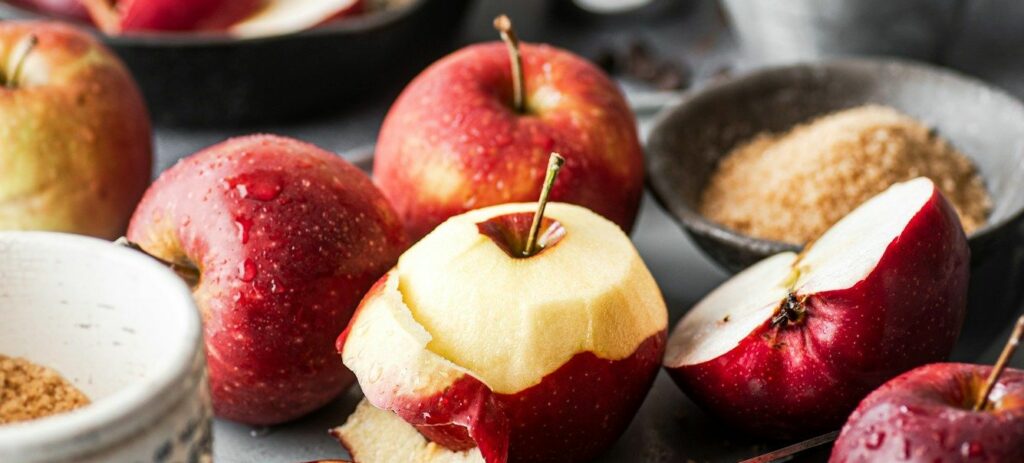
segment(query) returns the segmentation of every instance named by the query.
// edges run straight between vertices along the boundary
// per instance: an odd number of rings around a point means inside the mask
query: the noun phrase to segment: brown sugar
[[[895,183],[922,176],[930,178],[955,208],[968,234],[985,224],[992,203],[982,181],[970,160],[918,121],[889,107],[870,105],[837,112],[798,126],[783,134],[761,134],[736,148],[723,158],[704,191],[701,200],[700,212],[709,219],[747,235],[780,241],[803,244],[814,239],[863,202]]]
[[[89,404],[89,399],[54,370],[34,364],[24,359],[0,355],[0,425],[17,422],[31,420],[76,409]]]

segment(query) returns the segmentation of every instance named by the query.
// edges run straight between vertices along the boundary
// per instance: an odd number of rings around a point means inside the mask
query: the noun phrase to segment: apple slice
[[[335,428],[331,432],[350,453],[355,462],[390,463],[431,462],[438,463],[484,463],[478,447],[462,451],[452,451],[429,440],[421,434],[411,425],[393,413],[378,409],[364,399],[358,405],[356,409],[343,426]]]
[[[786,252],[766,259],[735,276],[698,303],[676,326],[669,341],[664,363],[673,379],[699,405],[728,423],[761,436],[781,438],[805,436],[838,427],[861,398],[883,382],[911,368],[947,357],[958,335],[965,312],[970,253],[958,217],[930,180],[920,178],[893,186],[868,201],[833,226],[801,255]]]
[[[234,35],[241,37],[255,37],[277,35],[296,32],[312,28],[339,18],[359,13],[363,8],[364,0],[264,0],[265,4],[259,11],[230,27],[229,32]]]
[[[187,31],[194,30],[222,30],[259,10],[264,0],[81,0],[96,25],[107,34],[114,35],[133,32]]]

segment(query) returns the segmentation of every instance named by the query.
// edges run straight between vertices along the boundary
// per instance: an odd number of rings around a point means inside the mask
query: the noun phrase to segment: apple
[[[11,3],[45,14],[83,21],[89,21],[89,15],[80,0],[12,0]]]
[[[152,136],[148,113],[136,84],[125,67],[114,54],[88,34],[70,26],[52,22],[0,21],[0,230],[47,230],[76,233],[111,239],[123,234],[133,209],[150,182],[152,159]]]
[[[264,6],[253,14],[234,24],[229,28],[229,32],[239,37],[253,37],[279,35],[306,30],[342,18],[361,13],[365,7],[366,0],[265,0]]]
[[[1024,334],[1024,316],[1022,316],[995,367],[957,363],[938,363],[917,368],[886,383],[865,398],[850,417],[833,448],[829,463],[845,463],[887,461],[933,462],[952,461],[1024,462],[1024,371],[1005,367]]]
[[[865,395],[887,380],[916,366],[945,359],[955,343],[965,314],[969,263],[968,244],[955,212],[930,180],[920,178],[895,185],[868,201],[838,222],[801,254],[783,253],[767,258],[730,279],[699,302],[676,326],[669,340],[664,364],[673,379],[699,406],[733,426],[762,437],[791,438],[812,435],[837,428]]]
[[[81,0],[95,23],[106,33],[112,35],[143,32],[206,30],[222,30],[259,10],[265,0]]]
[[[395,262],[408,243],[397,215],[366,175],[338,156],[303,142],[275,136],[260,135],[232,139],[190,156],[164,172],[145,194],[132,219],[127,238],[149,254],[171,263],[193,283],[193,292],[202,313],[214,412],[220,417],[254,425],[270,425],[299,417],[325,404],[352,383],[352,376],[337,359],[333,343],[367,289]]]
[[[540,212],[536,203],[513,203],[478,209],[450,218],[402,255],[397,265],[368,292],[337,344],[345,364],[354,372],[367,401],[334,433],[357,461],[366,463],[422,461],[565,462],[589,460],[604,451],[621,435],[644,399],[656,375],[666,336],[667,310],[657,285],[629,240],[618,226],[584,207],[563,203],[542,202]]]
[[[597,67],[570,52],[545,45],[521,44],[512,40],[507,47],[500,42],[472,45],[443,58],[426,69],[407,86],[387,113],[377,143],[373,171],[375,180],[406,223],[411,239],[419,239],[446,219],[472,209],[503,203],[535,201],[544,173],[542,165],[551,150],[564,154],[568,162],[553,189],[551,199],[581,205],[610,219],[628,233],[636,217],[644,181],[642,151],[637,137],[635,117],[615,84]],[[503,35],[514,37],[509,28],[503,27]],[[512,59],[506,48],[515,50]]]

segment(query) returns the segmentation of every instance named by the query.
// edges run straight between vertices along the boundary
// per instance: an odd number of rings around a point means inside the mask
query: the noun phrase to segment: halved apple
[[[312,28],[330,21],[361,12],[364,6],[364,0],[264,0],[264,6],[254,14],[231,26],[229,32],[237,36],[248,37],[269,36],[296,32]]]
[[[757,435],[781,438],[804,436],[838,427],[864,396],[885,381],[913,367],[948,357],[964,319],[970,259],[966,239],[956,214],[930,180],[921,178],[895,185],[871,199],[836,224],[801,254],[783,253],[766,259],[730,279],[698,303],[678,324],[671,335],[664,362],[673,379],[697,404],[726,422]]]
[[[106,33],[111,35],[140,32],[158,32],[206,30],[222,30],[263,8],[263,0],[81,0],[96,25]]]
[[[368,402],[382,412],[362,408],[336,433],[359,462],[458,461],[477,455],[488,463],[512,461],[580,461],[592,458],[611,445],[632,419],[656,375],[666,336],[667,312],[658,287],[626,235],[615,224],[582,207],[559,203],[549,204],[540,235],[541,251],[525,257],[519,248],[536,204],[522,202],[479,209],[449,219],[400,257],[399,264],[370,290],[338,344],[344,363],[355,373]]]

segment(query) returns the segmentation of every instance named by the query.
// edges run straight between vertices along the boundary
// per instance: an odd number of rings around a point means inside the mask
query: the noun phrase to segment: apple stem
[[[9,78],[6,83],[6,86],[11,87],[16,87],[20,77],[24,64],[28,57],[34,49],[38,42],[38,37],[34,34],[30,34],[27,38],[25,44],[21,46],[21,52],[16,58],[13,70]]]
[[[502,14],[495,18],[493,24],[495,28],[499,33],[508,50],[510,57],[512,71],[513,89],[513,104],[516,111],[522,113],[525,109],[524,98],[525,88],[522,64],[522,59],[519,46],[519,41],[512,26],[512,22],[508,16]]]
[[[985,385],[973,408],[974,411],[980,411],[986,409],[989,404],[989,396],[991,392],[1019,345],[1024,332],[1024,316],[1021,316],[1018,320],[1012,333],[1000,356],[986,381]]]
[[[552,186],[561,168],[564,164],[565,160],[559,153],[552,152],[549,158],[546,175],[538,202],[538,208],[534,215],[527,241],[523,254],[528,257],[534,254],[537,250],[537,239],[539,231]]]
[[[784,323],[796,323],[802,320],[806,312],[804,305],[805,299],[798,299],[793,292],[789,292],[785,300],[780,303],[778,312],[773,318],[771,322],[771,326],[778,326]]]
[[[168,267],[183,279],[188,284],[190,288],[194,288],[198,284],[200,277],[200,272],[194,266],[188,265],[184,265],[168,261],[147,252],[139,245],[122,236],[113,242],[116,245],[122,246],[139,252],[155,260]]]

